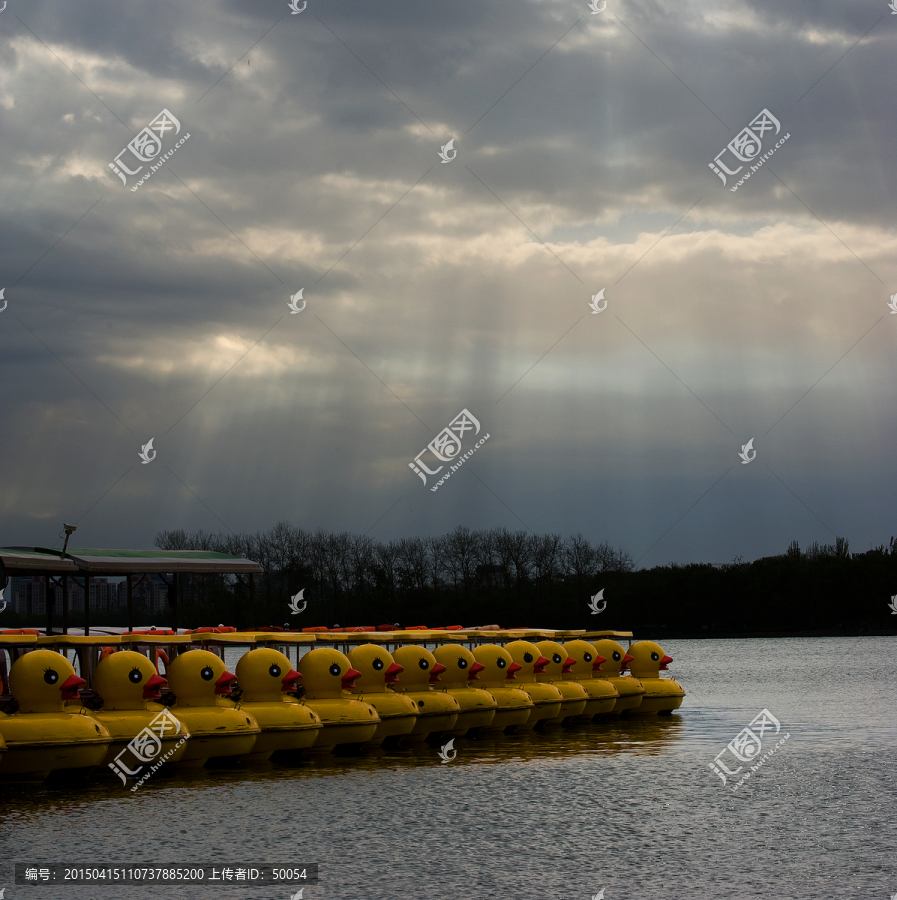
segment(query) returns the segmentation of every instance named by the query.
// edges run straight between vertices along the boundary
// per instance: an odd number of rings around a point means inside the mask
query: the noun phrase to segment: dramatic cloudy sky
[[[894,63],[897,23],[885,0],[612,0],[596,15],[583,0],[312,0],[295,16],[285,0],[81,1],[9,0],[0,16],[0,282],[7,305],[0,315],[3,426],[0,436],[0,544],[53,544],[63,521],[77,523],[79,546],[149,547],[161,528],[254,531],[286,518],[298,525],[367,533],[379,539],[494,526],[583,534],[627,548],[640,565],[757,557],[843,534],[856,552],[895,535],[895,353],[897,320],[887,305],[896,288]],[[408,464],[465,407],[490,438],[434,493]],[[177,152],[135,192],[108,165],[164,107],[181,123],[179,135],[164,135],[163,153],[189,133]],[[763,152],[789,138],[735,193],[707,165],[765,107],[782,125],[763,135]],[[306,307],[295,315],[286,304],[301,287]],[[602,288],[608,306],[596,315],[588,303]],[[438,151],[452,138],[457,156],[443,164]],[[148,465],[137,455],[151,437],[156,456]],[[744,465],[738,454],[751,437],[756,458]]]

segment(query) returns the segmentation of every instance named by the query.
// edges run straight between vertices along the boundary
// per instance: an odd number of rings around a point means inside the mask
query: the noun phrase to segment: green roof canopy
[[[218,552],[194,550],[139,550],[76,548],[69,547],[64,557],[61,550],[36,547],[0,547],[0,558],[9,575],[28,575],[91,574],[118,575],[164,573],[227,574],[260,573],[262,568],[251,560]]]

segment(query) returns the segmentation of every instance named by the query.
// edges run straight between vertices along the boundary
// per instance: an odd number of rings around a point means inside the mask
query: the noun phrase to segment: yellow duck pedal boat
[[[639,707],[632,711],[631,715],[650,715],[655,714],[668,715],[680,707],[685,696],[685,691],[676,680],[660,678],[660,671],[665,671],[672,658],[666,655],[660,645],[650,641],[640,641],[631,645],[628,652],[632,657],[629,667],[632,675],[640,681],[646,692]]]
[[[616,716],[626,716],[639,707],[645,694],[645,689],[639,680],[629,675],[623,675],[622,671],[633,658],[625,650],[619,643],[611,639],[604,639],[593,642],[593,646],[599,655],[606,659],[596,676],[605,679],[615,688],[619,696],[610,714]]]
[[[97,665],[93,678],[93,690],[103,699],[103,708],[93,714],[107,729],[112,739],[102,763],[110,767],[126,782],[125,773],[132,774],[148,761],[136,755],[127,745],[147,728],[157,737],[149,748],[155,758],[166,757],[167,762],[175,763],[186,753],[186,741],[191,735],[174,714],[159,703],[162,687],[167,685],[166,679],[159,675],[149,659],[137,651],[119,650],[101,659]]]
[[[350,692],[361,673],[351,666],[349,659],[342,653],[332,648],[316,648],[304,655],[301,662],[304,672],[305,700],[308,707],[317,714],[323,724],[315,744],[309,751],[316,754],[330,752],[337,746],[370,744],[374,739],[381,720],[375,709],[366,702],[353,698]]]
[[[223,661],[209,650],[195,649],[178,655],[167,668],[167,680],[176,697],[172,712],[185,725],[191,736],[186,745],[185,753],[174,765],[179,768],[192,768],[204,766],[211,759],[236,759],[252,752],[261,729],[251,714],[223,696],[233,689],[236,676],[228,671]]]
[[[583,715],[588,695],[584,688],[575,681],[564,680],[564,676],[575,663],[560,644],[553,641],[547,640],[535,643],[537,648],[543,656],[548,658],[544,674],[537,674],[537,680],[542,683],[552,683],[564,697],[559,715],[553,719],[545,720],[546,725],[560,725],[573,718]]]
[[[319,717],[307,704],[287,694],[296,690],[302,674],[292,669],[289,659],[283,653],[270,648],[256,648],[242,655],[236,666],[237,682],[243,692],[239,709],[248,711],[258,723],[261,730],[251,751],[242,760],[257,762],[266,760],[277,754],[278,758],[289,759],[314,745],[322,728],[322,723]]]
[[[479,674],[485,667],[477,661],[470,650],[459,644],[448,644],[437,647],[433,652],[434,659],[446,669],[441,676],[445,689],[457,702],[460,708],[455,726],[450,731],[444,732],[446,737],[462,737],[476,733],[480,729],[490,726],[494,719],[498,704],[494,696],[474,683],[480,681]]]
[[[418,711],[418,718],[414,728],[403,740],[402,744],[417,743],[428,740],[436,740],[456,727],[461,708],[455,697],[447,691],[438,689],[435,683],[441,681],[439,673],[446,672],[446,667],[439,663],[430,651],[420,645],[407,645],[398,648],[393,655],[396,662],[403,667],[403,677],[398,683],[391,685],[391,689],[415,701]]]
[[[535,708],[535,704],[526,691],[507,682],[517,680],[516,672],[520,671],[521,666],[515,662],[508,650],[497,645],[479,645],[473,652],[475,659],[484,667],[481,674],[481,679],[485,688],[494,696],[497,703],[495,717],[490,725],[481,731],[482,734],[503,732],[526,724]]]
[[[76,674],[72,665],[65,656],[53,651],[41,649],[27,652],[13,663],[9,672],[9,690],[19,704],[19,711],[10,715],[0,714],[0,733],[6,745],[6,752],[0,756],[0,778],[42,781],[52,772],[59,770],[88,770],[101,764],[109,747],[111,736],[103,724],[82,707],[74,711],[66,711],[65,702],[78,699],[78,689],[87,683]]]
[[[596,677],[605,658],[599,655],[591,644],[584,640],[572,640],[563,645],[564,650],[575,662],[564,676],[565,680],[578,682],[585,690],[588,695],[584,710],[580,717],[589,719],[611,713],[620,695],[608,681]]]
[[[520,688],[528,694],[535,705],[526,723],[516,728],[517,732],[539,727],[546,721],[555,719],[559,716],[564,697],[556,686],[550,683],[539,683],[535,677],[545,673],[545,667],[549,661],[547,657],[543,656],[535,644],[524,640],[516,640],[504,646],[511,655],[514,662],[522,667],[517,673],[517,679]]]
[[[414,730],[418,717],[418,706],[412,698],[388,689],[388,685],[396,685],[404,669],[384,647],[374,644],[365,644],[351,648],[347,655],[351,666],[361,673],[356,680],[352,693],[358,699],[371,705],[376,711],[381,720],[372,740],[372,745],[395,744],[402,736],[410,734]]]

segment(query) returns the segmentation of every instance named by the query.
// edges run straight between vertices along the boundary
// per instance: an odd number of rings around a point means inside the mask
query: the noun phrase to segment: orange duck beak
[[[621,671],[626,669],[629,667],[629,663],[635,658],[626,652],[621,663]]]
[[[355,688],[355,680],[363,674],[355,669],[350,667],[342,679],[341,683],[344,690],[350,690]]]
[[[157,674],[153,674],[149,679],[143,689],[142,696],[143,700],[156,700],[161,698],[161,689],[163,685],[167,686],[167,679]]]
[[[215,683],[215,695],[225,695],[231,692],[237,679],[236,675],[227,671],[226,670]]]
[[[398,676],[404,669],[404,667],[394,662],[390,665],[385,674],[385,683],[389,684],[398,682],[399,680]]]
[[[575,664],[576,660],[568,656],[562,666],[562,673],[569,673],[571,668]]]
[[[85,680],[73,674],[67,678],[59,688],[61,695],[62,701],[75,700],[79,699],[78,689],[88,683]]]
[[[664,655],[661,661],[660,670],[667,670],[667,664],[673,661],[672,657],[668,656],[669,655]]]
[[[438,677],[441,672],[446,671],[446,666],[443,665],[437,662],[434,667],[429,677],[429,683],[433,683],[442,680]]]
[[[484,665],[478,662],[474,662],[471,667],[470,672],[468,676],[468,681],[473,680],[479,680],[479,676],[478,673],[484,669],[486,669]]]
[[[592,665],[592,671],[601,671],[601,664],[607,659],[599,655],[596,655]]]
[[[303,677],[301,673],[291,668],[282,680],[282,692],[288,692],[295,691],[298,686],[298,680]]]
[[[549,659],[545,657],[540,655],[536,661],[534,665],[533,672],[535,674],[545,674],[545,666],[549,663]]]
[[[515,662],[512,662],[508,668],[508,672],[505,678],[511,680],[516,680],[516,671],[522,669],[522,666]]]

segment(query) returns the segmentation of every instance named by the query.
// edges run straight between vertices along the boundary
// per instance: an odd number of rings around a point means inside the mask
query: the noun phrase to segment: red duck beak
[[[628,664],[635,658],[628,653],[624,655],[623,660],[621,664],[621,671],[628,668],[629,666]]]
[[[660,670],[667,670],[667,664],[673,661],[672,657],[664,655],[661,661]]]
[[[601,671],[601,664],[606,661],[606,658],[596,655],[592,665],[592,671]]]
[[[474,662],[470,668],[470,672],[468,676],[468,681],[473,680],[479,680],[479,676],[478,673],[486,667],[478,662]]]
[[[143,700],[155,700],[161,698],[161,688],[163,685],[167,686],[167,681],[164,677],[154,674],[149,679],[143,689],[142,696]]]
[[[398,682],[399,680],[398,676],[404,669],[404,667],[394,662],[390,665],[385,674],[385,683],[389,684]]]
[[[351,667],[349,669],[343,677],[341,682],[343,690],[350,690],[355,688],[355,680],[363,673]]]
[[[522,666],[515,662],[512,662],[508,668],[508,672],[505,679],[516,680],[516,671],[522,669]]]
[[[534,674],[545,674],[545,666],[549,663],[549,659],[545,657],[540,655],[536,661],[533,670]]]
[[[215,684],[215,695],[224,695],[230,693],[237,678],[235,674],[225,671]]]
[[[562,673],[569,673],[571,668],[576,662],[574,658],[568,657],[565,661],[562,666]]]
[[[303,675],[296,670],[290,669],[286,675],[282,678],[282,692],[288,692],[295,691],[298,686],[298,681]]]
[[[88,683],[85,680],[73,674],[67,678],[65,682],[59,688],[61,695],[63,701],[79,699],[78,689]]]
[[[433,668],[429,678],[429,683],[433,683],[442,680],[438,677],[441,672],[446,671],[446,666],[442,665],[437,662]]]

